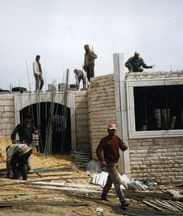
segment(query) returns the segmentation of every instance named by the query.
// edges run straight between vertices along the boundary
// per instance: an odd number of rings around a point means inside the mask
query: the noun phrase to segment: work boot
[[[12,179],[19,179],[21,177],[19,175],[15,174],[14,173]]]
[[[127,210],[127,208],[129,205],[129,203],[125,200],[123,201],[121,201],[121,209],[123,210]]]
[[[102,194],[101,196],[101,200],[107,201],[109,200],[105,197],[107,196]]]
[[[27,173],[30,173],[31,169],[31,168],[28,164],[27,166]]]

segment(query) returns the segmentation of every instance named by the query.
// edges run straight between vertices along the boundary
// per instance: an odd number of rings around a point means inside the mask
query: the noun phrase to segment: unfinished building
[[[44,146],[45,142],[47,123],[50,107],[54,105],[52,108],[54,126],[53,130],[52,153],[66,153],[72,151],[91,151],[93,159],[97,157],[95,153],[99,140],[106,135],[106,128],[108,123],[117,123],[118,131],[118,135],[127,143],[129,147],[128,151],[122,152],[119,163],[120,170],[134,178],[139,179],[147,177],[160,183],[182,183],[183,175],[183,99],[181,92],[183,88],[183,72],[160,72],[124,73],[124,65],[123,56],[119,54],[114,54],[114,73],[109,75],[100,76],[93,79],[90,86],[87,91],[68,91],[66,99],[63,92],[56,92],[54,96],[50,93],[40,93],[39,97],[34,93],[0,94],[0,115],[1,119],[0,130],[0,136],[9,136],[17,123],[22,120],[22,115],[28,111],[33,112],[35,126],[39,126],[41,133],[40,139]],[[63,116],[67,116],[66,120]]]

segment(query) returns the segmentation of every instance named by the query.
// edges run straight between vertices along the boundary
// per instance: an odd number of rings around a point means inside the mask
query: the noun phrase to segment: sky
[[[182,20],[183,0],[0,0],[0,88],[5,89],[9,89],[10,85],[14,87],[19,86],[34,89],[35,81],[33,76],[32,65],[36,55],[40,55],[43,72],[43,76],[45,80],[45,89],[49,83],[58,83],[63,82],[65,72],[68,67],[70,70],[70,84],[75,82],[73,70],[76,68],[80,69],[83,65],[84,52],[83,48],[84,44],[89,44],[98,56],[95,65],[95,72],[96,76],[104,75],[113,73],[113,53],[123,53],[125,61],[133,55],[134,51],[138,51],[144,59],[146,63],[156,65],[153,71],[159,71],[182,70],[183,66],[182,52],[183,48],[183,24]]]

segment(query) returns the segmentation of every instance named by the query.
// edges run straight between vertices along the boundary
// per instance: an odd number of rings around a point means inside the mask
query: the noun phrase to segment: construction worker
[[[23,123],[19,123],[15,128],[12,133],[11,136],[12,143],[16,144],[16,136],[18,132],[19,138],[20,143],[24,143],[28,145],[32,145],[31,144],[33,140],[33,133],[35,133],[35,129],[32,122],[32,116],[30,114],[26,114],[24,118]]]
[[[85,52],[84,59],[84,64],[83,68],[86,72],[87,74],[87,78],[90,83],[91,79],[92,78],[94,77],[94,66],[95,60],[97,57],[98,56],[94,53],[95,52],[91,50],[88,44],[84,45]]]
[[[121,183],[120,181],[119,174],[117,168],[117,163],[119,159],[120,153],[119,155],[119,150],[120,148],[123,152],[124,151],[128,148],[126,144],[117,136],[115,134],[117,127],[116,129],[116,124],[109,124],[107,129],[108,133],[108,135],[102,138],[99,143],[96,150],[96,154],[98,158],[101,163],[107,170],[109,174],[105,185],[102,192],[101,199],[107,201],[106,197],[113,184],[114,184],[115,189],[120,201],[122,210],[123,209],[124,211],[128,205],[127,203],[124,195],[120,188]]]
[[[35,59],[35,62],[33,62],[33,70],[36,83],[36,91],[41,91],[43,87],[44,83],[44,81],[42,75],[42,68],[40,62],[40,57],[38,54]]]
[[[144,62],[143,58],[141,58],[139,53],[135,52],[134,55],[135,56],[130,57],[125,64],[125,65],[129,70],[129,72],[143,72],[143,68],[153,68],[154,66],[155,65],[149,66],[144,63]]]
[[[36,133],[36,131],[33,125],[32,120],[32,116],[30,114],[26,114],[24,118],[23,123],[20,123],[16,126],[11,135],[11,139],[13,144],[14,144],[18,141],[16,141],[16,136],[18,132],[19,138],[19,143],[23,143],[28,145],[29,146],[30,146],[33,140],[33,133]],[[27,167],[28,171],[31,169],[29,161],[28,162]]]
[[[86,89],[86,78],[84,72],[81,70],[75,69],[74,72],[75,73],[76,85],[77,89],[81,88],[80,87],[80,83],[82,79],[83,85],[83,89]]]
[[[20,174],[23,178],[23,180],[27,180],[27,161],[30,156],[32,153],[32,148],[31,148],[25,144],[15,144],[7,147],[6,152],[6,159],[7,173],[7,177],[10,177],[11,173],[11,170],[13,175],[12,178],[17,179],[20,177]]]

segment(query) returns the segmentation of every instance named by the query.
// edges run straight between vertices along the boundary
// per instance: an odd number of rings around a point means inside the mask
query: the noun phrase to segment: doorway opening
[[[28,106],[21,110],[20,111],[20,122],[23,122],[23,116],[28,113],[32,115],[33,123],[35,127],[39,130],[39,151],[43,153],[44,153],[47,148],[48,145],[50,145],[51,153],[56,154],[60,154],[69,153],[71,150],[71,129],[70,112],[70,108],[69,108],[64,105],[56,103],[44,102],[40,102],[42,103],[38,103],[32,104]]]

